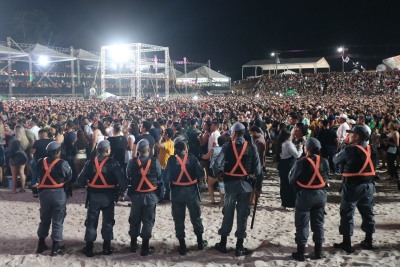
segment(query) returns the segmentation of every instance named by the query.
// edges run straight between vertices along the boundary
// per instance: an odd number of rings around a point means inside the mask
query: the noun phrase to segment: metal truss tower
[[[159,46],[140,43],[131,43],[133,44],[116,45],[102,46],[100,58],[101,60],[101,94],[106,93],[106,79],[119,79],[130,80],[130,97],[134,97],[137,100],[141,100],[143,95],[142,84],[142,80],[151,80],[164,81],[165,91],[165,97],[169,99],[169,81],[170,65],[169,48]],[[122,59],[119,55],[117,62],[113,56],[117,53],[122,54]],[[117,72],[115,69],[115,64],[121,64]]]

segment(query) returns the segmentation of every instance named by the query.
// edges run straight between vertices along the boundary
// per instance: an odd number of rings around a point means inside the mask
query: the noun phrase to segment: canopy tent
[[[100,56],[97,55],[93,53],[82,49],[79,49],[74,51],[74,55],[77,59],[81,60],[86,61],[100,62]]]
[[[286,92],[283,94],[289,96],[298,95],[298,92],[294,90],[290,90]]]
[[[76,59],[75,57],[62,53],[47,47],[39,44],[36,44],[24,50],[27,54],[28,52],[30,56],[38,60],[39,56],[44,56],[48,57],[48,61],[50,62],[54,62],[71,61]]]
[[[119,97],[115,95],[108,92],[106,92],[102,94],[97,96],[97,98],[103,100],[103,101],[106,100],[111,100],[118,99]]]
[[[282,71],[281,75],[296,75],[297,73],[293,71],[289,70],[287,70],[283,72]]]
[[[27,57],[28,55],[27,53],[20,51],[17,50],[6,46],[0,45],[0,60],[14,60],[20,57]]]
[[[171,69],[170,67],[169,73],[170,71],[169,76],[171,77],[175,77],[177,78],[183,75],[183,72],[180,71],[173,67]]]
[[[192,83],[203,84],[211,82],[212,83],[229,83],[230,85],[231,78],[221,74],[221,73],[215,71],[205,66],[202,66],[198,68],[186,74],[187,75],[183,74],[181,76],[176,79],[177,83]]]
[[[242,66],[242,80],[243,78],[243,72],[244,68],[255,68],[255,76],[257,76],[257,68],[261,68],[264,71],[271,71],[271,70],[276,72],[280,70],[291,70],[298,69],[301,74],[303,69],[314,69],[315,74],[318,69],[331,69],[329,64],[324,57],[320,58],[315,57],[313,58],[291,58],[287,59],[283,58],[276,58],[261,60],[253,60],[243,65]]]
[[[383,60],[383,64],[387,66],[388,67],[393,70],[394,69],[400,70],[400,55],[399,55],[397,56],[396,56],[389,58]]]

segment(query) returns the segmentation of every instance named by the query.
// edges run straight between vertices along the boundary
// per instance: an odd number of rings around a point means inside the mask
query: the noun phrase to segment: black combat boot
[[[111,255],[114,251],[114,249],[115,248],[111,247],[111,241],[109,240],[104,240],[103,243],[103,255]]]
[[[187,251],[186,242],[185,244],[185,239],[179,239],[179,243],[180,245],[178,250],[180,255],[186,255]]]
[[[88,257],[93,257],[94,255],[93,249],[94,245],[94,243],[92,242],[86,242],[86,246],[83,248],[82,252]]]
[[[297,252],[292,253],[292,258],[293,258],[298,261],[305,261],[305,255],[304,257],[305,249],[305,245],[299,245],[298,243],[297,248]]]
[[[137,242],[137,238],[131,238],[131,241],[130,250],[132,253],[136,253],[138,247]]]
[[[347,252],[348,253],[353,253],[355,251],[351,244],[351,236],[343,235],[343,242],[341,243],[334,243],[334,248],[338,248],[343,250]]]
[[[155,250],[155,248],[151,246],[149,246],[149,239],[143,239],[142,242],[141,252],[140,255],[142,256],[146,256],[153,253]]]
[[[216,249],[220,252],[222,253],[226,253],[228,252],[226,247],[227,241],[227,237],[225,236],[221,236],[221,239],[219,243],[216,243],[215,248]]]
[[[38,254],[42,253],[46,250],[48,249],[48,248],[45,242],[45,238],[39,238],[38,244],[36,252]]]
[[[314,254],[315,259],[321,259],[323,258],[322,247],[322,243],[315,243],[314,251],[315,255]]]
[[[360,244],[363,249],[370,250],[374,249],[373,245],[372,244],[373,239],[372,236],[374,234],[370,233],[366,233],[365,240],[362,241],[361,244]]]
[[[64,247],[60,246],[59,242],[57,241],[53,241],[52,250],[50,256],[54,256],[63,255],[64,251]]]
[[[235,251],[235,256],[242,256],[250,254],[250,251],[246,248],[243,246],[244,240],[243,238],[237,238],[237,241]]]
[[[203,240],[203,239],[202,235],[197,235],[197,238],[198,250],[204,250],[204,249],[208,244],[207,240]]]

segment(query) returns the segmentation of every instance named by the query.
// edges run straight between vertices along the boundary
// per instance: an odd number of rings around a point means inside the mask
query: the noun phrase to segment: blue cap
[[[313,137],[310,137],[306,142],[305,147],[306,145],[307,149],[321,149],[321,145],[319,140]]]
[[[97,149],[104,149],[110,147],[110,142],[107,140],[102,140],[104,141],[100,141],[97,146]]]
[[[245,126],[239,122],[236,122],[233,126],[232,124],[231,131],[234,132],[244,130],[245,130]]]
[[[141,150],[142,148],[149,147],[149,141],[146,139],[141,139],[137,144],[137,150]]]
[[[60,143],[56,141],[54,141],[50,142],[46,147],[46,150],[49,151],[51,151],[59,149],[61,147],[61,143]]]

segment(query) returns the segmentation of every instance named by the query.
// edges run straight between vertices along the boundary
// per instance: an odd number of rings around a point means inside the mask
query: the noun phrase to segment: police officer
[[[152,235],[152,230],[155,221],[156,205],[159,199],[156,193],[161,175],[161,165],[157,158],[149,158],[150,152],[149,143],[147,139],[142,139],[137,144],[137,149],[140,155],[130,160],[127,167],[127,174],[129,185],[128,194],[132,202],[130,215],[129,219],[130,227],[129,235],[131,236],[131,251],[136,253],[137,247],[137,238],[139,234],[142,239],[141,255],[146,256],[154,252],[154,247],[149,247],[149,240]]]
[[[38,186],[40,205],[40,221],[37,233],[39,238],[38,246],[36,253],[41,253],[48,249],[46,245],[45,240],[49,233],[50,223],[52,223],[52,235],[51,235],[53,242],[51,256],[56,256],[63,253],[63,247],[59,246],[63,238],[62,234],[63,230],[63,224],[66,213],[66,205],[67,197],[71,194],[69,181],[72,179],[72,170],[67,161],[60,159],[61,151],[61,144],[55,141],[53,141],[47,145],[46,149],[48,157],[43,158],[38,160],[37,167],[39,182]]]
[[[224,216],[221,227],[218,232],[221,237],[221,241],[215,245],[215,248],[222,253],[227,253],[226,245],[228,236],[232,230],[235,208],[237,212],[237,230],[235,234],[237,240],[235,252],[236,257],[249,254],[249,251],[243,246],[244,238],[246,238],[247,219],[250,213],[249,201],[251,192],[253,191],[252,185],[255,181],[256,192],[257,198],[260,194],[262,185],[262,168],[256,146],[250,142],[244,140],[245,126],[240,123],[236,123],[231,127],[232,135],[232,141],[224,145],[213,166],[214,173],[223,178],[225,185],[225,197],[223,211]],[[250,179],[250,175],[255,175],[254,181]]]
[[[309,234],[309,223],[311,220],[311,229],[313,232],[313,240],[315,244],[314,250],[316,259],[322,259],[322,245],[324,241],[324,209],[327,199],[326,186],[329,173],[329,164],[327,160],[319,156],[321,145],[319,141],[315,138],[311,137],[306,141],[306,156],[296,161],[295,164],[289,174],[289,182],[295,186],[296,190],[295,215],[295,224],[296,228],[295,241],[297,245],[297,252],[292,253],[292,257],[300,262],[305,260],[304,254]]]
[[[343,235],[343,242],[338,244],[334,244],[334,248],[339,248],[349,253],[355,252],[350,242],[352,237],[354,228],[354,212],[357,206],[362,218],[361,229],[366,233],[365,240],[360,243],[363,249],[372,249],[372,237],[375,230],[375,222],[373,210],[374,200],[373,195],[375,191],[374,180],[375,176],[376,156],[376,151],[372,149],[367,143],[369,136],[368,132],[364,126],[357,125],[351,130],[346,131],[350,133],[349,140],[350,145],[346,147],[333,158],[335,164],[344,163],[343,181],[341,193],[341,198],[340,213],[341,219],[339,229],[340,234]]]
[[[101,234],[103,238],[103,255],[109,255],[113,253],[113,249],[111,246],[111,241],[113,238],[113,226],[115,222],[114,217],[114,201],[117,201],[119,191],[125,191],[127,187],[126,182],[126,178],[121,169],[117,161],[109,157],[110,151],[110,143],[106,139],[97,144],[97,156],[93,159],[88,161],[79,175],[77,181],[77,185],[81,187],[87,186],[88,195],[87,198],[87,218],[85,223],[86,227],[85,239],[86,245],[83,251],[86,256],[91,257],[94,255],[93,250],[93,244],[97,236],[97,228],[100,211],[102,211],[103,217]]]
[[[185,219],[186,207],[188,208],[190,217],[195,233],[197,237],[198,249],[202,251],[208,242],[202,238],[204,230],[201,217],[200,202],[200,194],[198,186],[198,181],[204,177],[204,171],[196,157],[192,154],[188,154],[188,148],[185,140],[177,137],[174,141],[175,156],[171,156],[168,160],[164,175],[164,181],[171,181],[171,192],[172,214],[175,224],[176,237],[178,238],[180,244],[179,251],[179,255],[185,255],[187,251],[185,240]]]

